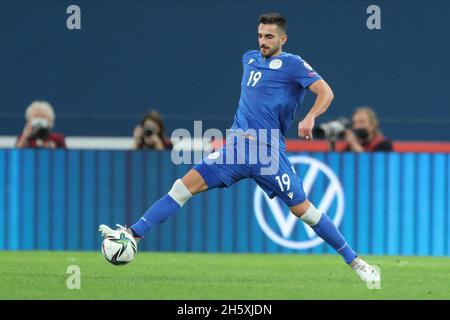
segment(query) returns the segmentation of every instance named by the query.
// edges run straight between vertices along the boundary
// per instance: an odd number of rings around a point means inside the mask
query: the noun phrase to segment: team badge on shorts
[[[279,69],[282,65],[282,61],[279,59],[275,59],[270,62],[269,67],[271,69]]]

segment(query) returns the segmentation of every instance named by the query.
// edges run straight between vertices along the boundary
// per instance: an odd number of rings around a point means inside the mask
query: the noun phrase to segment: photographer
[[[64,136],[56,132],[52,132],[52,128],[54,127],[55,117],[54,111],[51,105],[44,101],[33,101],[27,108],[25,114],[26,123],[21,135],[19,135],[15,146],[18,148],[46,148],[50,149],[61,148],[66,148]]]
[[[135,127],[133,135],[136,149],[151,149],[159,151],[172,148],[172,144],[170,140],[164,136],[164,126],[159,112],[152,110],[144,116],[139,125]]]
[[[340,118],[320,125],[314,128],[313,135],[319,139],[327,139],[329,142],[329,147],[330,151],[348,151],[359,152],[382,151],[393,151],[392,143],[383,136],[379,128],[379,121],[374,111],[369,107],[361,107],[354,110],[351,123],[347,118]],[[344,139],[343,145],[335,142],[339,139]]]
[[[351,129],[346,129],[344,137],[346,141],[346,145],[344,146],[343,151],[364,152],[389,151],[393,151],[392,143],[383,136],[379,127],[379,121],[373,109],[369,107],[360,107],[353,112]]]

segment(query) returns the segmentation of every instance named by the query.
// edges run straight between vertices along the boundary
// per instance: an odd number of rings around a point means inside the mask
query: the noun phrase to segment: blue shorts
[[[197,164],[194,169],[199,172],[208,186],[208,189],[229,187],[234,183],[243,179],[249,178],[254,180],[266,193],[271,198],[278,196],[288,207],[292,207],[302,203],[306,200],[306,195],[304,191],[303,186],[293,166],[289,160],[285,151],[281,150],[277,151],[272,148],[265,146],[264,150],[267,150],[268,157],[263,156],[261,157],[254,155],[259,153],[261,145],[254,141],[245,138],[245,146],[234,141],[228,141],[222,148],[203,159],[201,163]],[[257,147],[258,152],[255,151]]]

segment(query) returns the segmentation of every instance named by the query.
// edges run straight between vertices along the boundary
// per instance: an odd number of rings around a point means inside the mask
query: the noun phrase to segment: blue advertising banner
[[[191,165],[173,165],[170,152],[50,150],[12,150],[0,150],[0,220],[0,250],[99,250],[101,241],[97,228],[100,223],[111,225],[117,223],[129,225],[136,221],[151,204],[169,190],[173,182],[190,169]],[[450,154],[346,153],[296,153],[289,156],[303,182],[304,188],[313,203],[332,218],[352,246],[361,254],[416,255],[450,256]],[[178,214],[149,233],[141,243],[140,249],[148,251],[285,253],[308,254],[334,253],[332,249],[315,236],[311,229],[302,223],[277,199],[270,200],[252,180],[243,180],[227,189],[216,189],[193,197]]]

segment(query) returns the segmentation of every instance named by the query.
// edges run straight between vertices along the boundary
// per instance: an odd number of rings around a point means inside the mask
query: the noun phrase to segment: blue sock
[[[320,219],[318,223],[312,227],[316,234],[320,237],[336,250],[344,259],[347,264],[353,261],[357,256],[355,252],[347,243],[342,235],[333,223],[331,219],[326,214],[322,214]]]
[[[134,234],[141,237],[147,232],[151,230],[155,225],[162,223],[177,212],[180,206],[172,197],[167,194],[152,205],[144,214],[139,221],[130,227]]]

